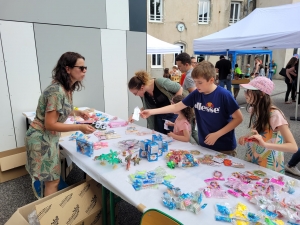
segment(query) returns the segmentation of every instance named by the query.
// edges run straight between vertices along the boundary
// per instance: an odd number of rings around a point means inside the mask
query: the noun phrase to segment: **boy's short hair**
[[[191,75],[193,79],[202,78],[206,79],[208,81],[212,78],[216,79],[216,73],[215,68],[213,64],[207,61],[204,60],[198,64],[193,70]]]

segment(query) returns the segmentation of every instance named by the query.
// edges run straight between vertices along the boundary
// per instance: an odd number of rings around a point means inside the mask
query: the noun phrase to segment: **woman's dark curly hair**
[[[192,108],[191,107],[187,107],[181,110],[181,111],[188,121],[191,123],[194,118],[194,112]],[[172,102],[175,104],[183,100],[185,98],[181,95],[177,95],[173,97]]]
[[[80,58],[84,60],[86,59],[81,55],[77,53],[73,52],[65,52],[59,59],[56,66],[55,67],[52,72],[52,76],[53,82],[57,82],[61,84],[64,88],[66,91],[70,91],[72,92],[81,90],[83,86],[81,82],[80,81],[76,81],[72,86],[71,83],[71,79],[69,74],[67,73],[66,68],[67,66],[71,68],[73,68],[79,58]]]

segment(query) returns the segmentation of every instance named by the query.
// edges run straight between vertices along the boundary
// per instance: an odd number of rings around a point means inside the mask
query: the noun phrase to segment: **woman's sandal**
[[[292,104],[292,102],[288,101],[286,101],[285,104]]]

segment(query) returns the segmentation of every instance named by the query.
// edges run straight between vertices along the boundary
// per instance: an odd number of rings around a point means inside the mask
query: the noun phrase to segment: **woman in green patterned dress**
[[[95,130],[92,126],[84,124],[64,124],[69,115],[73,115],[80,116],[84,119],[88,119],[89,117],[87,112],[77,110],[73,110],[72,97],[74,90],[79,91],[82,87],[82,80],[84,79],[87,68],[85,65],[85,58],[78,53],[70,52],[66,52],[61,56],[52,72],[52,76],[53,80],[51,85],[50,85],[44,90],[39,99],[36,111],[36,116],[26,133],[25,139],[25,143],[27,151],[27,161],[26,168],[32,178],[33,182],[37,181],[44,182],[45,184],[44,196],[47,196],[57,191],[60,178],[60,174],[61,170],[60,166],[59,147],[58,143],[60,136],[60,132],[77,131],[79,130],[87,135],[91,133]]]

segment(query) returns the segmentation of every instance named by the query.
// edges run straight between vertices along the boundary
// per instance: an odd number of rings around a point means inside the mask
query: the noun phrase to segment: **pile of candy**
[[[122,163],[122,161],[119,157],[118,159],[118,153],[115,151],[109,150],[111,151],[107,154],[102,154],[99,156],[97,156],[93,159],[96,160],[100,160],[100,164],[103,165],[105,165],[105,162],[107,162],[112,165],[113,165],[115,169],[116,165],[117,164]]]
[[[220,166],[222,165],[229,166],[237,168],[244,168],[244,164],[240,163],[234,162],[230,159],[226,158],[228,156],[224,154],[219,154],[214,156],[212,155],[205,155],[201,158],[199,158],[200,163],[212,166]]]
[[[248,171],[244,172],[234,172],[232,177],[228,178],[228,180],[225,184],[227,187],[232,188],[236,191],[244,194],[244,197],[250,198],[257,195],[265,195],[263,196],[277,195],[283,191],[292,194],[295,192],[295,182],[290,181],[286,182],[283,181],[283,177],[275,178],[259,177],[266,174],[262,171],[258,170],[253,172]]]
[[[167,162],[167,166],[172,169],[173,169],[176,167],[192,167],[200,165],[198,160],[194,158],[193,154],[186,150],[169,150],[171,151],[166,154]]]
[[[226,190],[222,189],[218,182],[218,181],[222,181],[226,180],[222,177],[222,173],[219,171],[215,171],[212,178],[205,179],[204,181],[208,186],[202,190],[207,198],[228,198],[228,194],[227,194]]]
[[[94,113],[96,114],[93,114],[89,117],[93,120],[92,127],[93,125],[96,129],[105,130],[107,128],[107,124],[110,120],[105,114],[99,113]]]
[[[278,225],[282,225],[285,223],[281,220],[277,219],[268,213],[265,212],[265,210],[261,210],[258,214],[253,213],[248,210],[247,206],[241,203],[239,203],[233,208],[230,207],[228,203],[217,203],[215,206],[216,213],[215,218],[216,221],[219,221],[232,223],[238,225],[248,225],[249,223],[254,224]]]
[[[135,126],[128,126],[126,129],[125,133],[128,135],[133,134],[135,134],[139,132],[136,128]]]
[[[118,142],[118,146],[122,151],[126,153],[127,150],[130,154],[136,153],[134,152],[139,152],[140,147],[139,140],[133,139],[129,139],[127,140],[123,140]]]
[[[130,180],[134,189],[137,191],[142,189],[151,188],[157,188],[159,184],[161,184],[163,183],[165,179],[171,179],[175,177],[171,176],[167,176],[166,170],[165,169],[161,167],[157,167],[155,170],[151,171],[137,171],[136,173],[129,175]]]
[[[113,130],[108,130],[110,131],[95,131],[94,134],[99,140],[103,140],[116,139],[122,137]]]
[[[291,180],[287,181],[284,181],[282,176],[275,178],[262,177],[266,175],[263,171],[257,170],[252,172],[248,171],[241,173],[234,172],[232,177],[228,178],[224,185],[230,188],[227,192],[232,195],[236,197],[243,196],[251,202],[257,205],[266,216],[272,219],[279,218],[286,218],[291,224],[295,223],[300,222],[300,203],[295,202],[294,200],[288,201],[284,198],[280,199],[282,192],[286,192],[289,194],[293,194],[295,191],[296,181]],[[265,221],[268,225],[273,223],[269,223]]]
[[[153,161],[157,161],[159,157],[163,155],[163,152],[167,152],[168,150],[168,142],[164,141],[163,142],[163,138],[161,135],[157,135],[153,134],[152,136],[152,140],[149,140],[147,139],[143,141],[140,141],[140,147],[139,154],[140,158],[147,158],[149,162]]]
[[[112,128],[123,127],[128,125],[128,122],[126,121],[110,121],[108,124],[109,127]]]
[[[181,193],[181,192],[180,188],[176,187],[174,187],[171,183],[167,182],[163,183],[168,187],[167,192],[164,192],[162,198],[164,206],[171,210],[176,209],[184,210],[194,212],[192,213],[199,214],[202,208],[203,210],[207,205],[208,204],[204,204],[201,206],[202,201],[203,197],[202,196],[202,192],[198,191],[197,191],[193,193]]]

